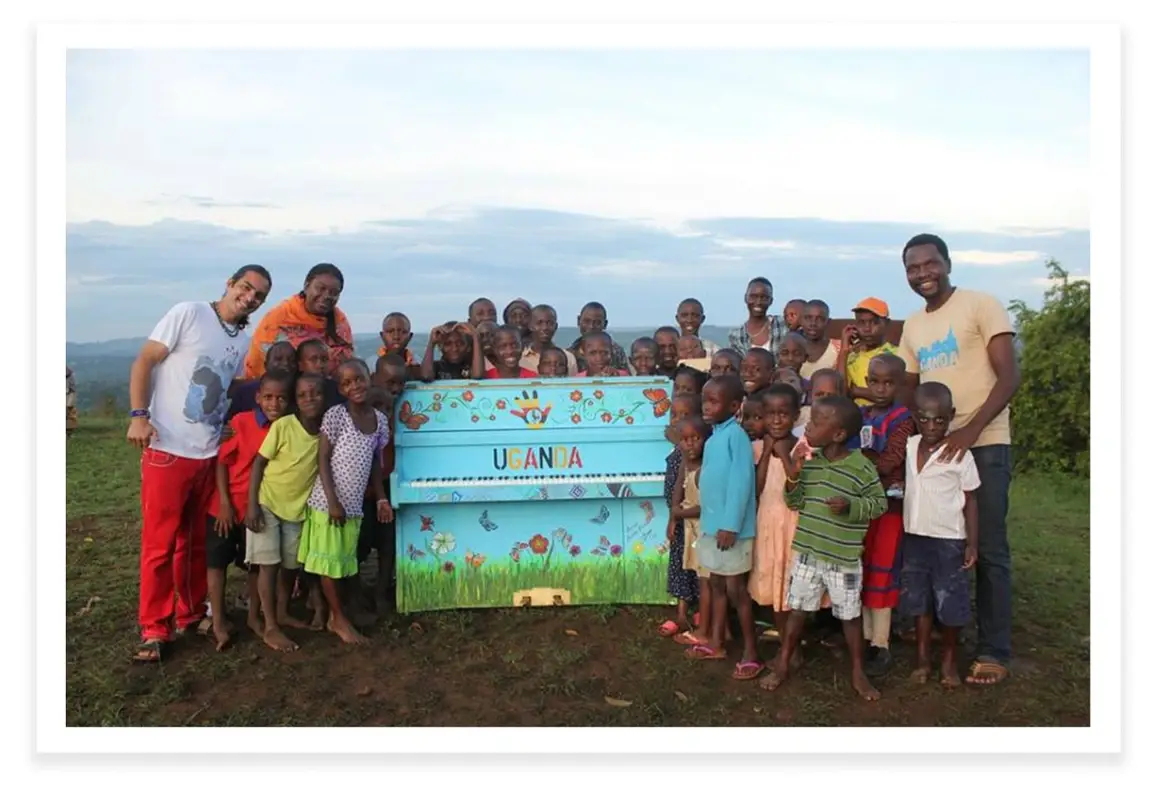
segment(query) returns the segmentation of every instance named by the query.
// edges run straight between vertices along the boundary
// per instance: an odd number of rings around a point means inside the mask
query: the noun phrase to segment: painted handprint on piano
[[[529,429],[539,429],[544,426],[552,408],[551,402],[541,408],[538,391],[534,390],[529,394],[526,390],[521,392],[522,396],[513,399],[518,409],[509,411],[510,414],[522,419]]]

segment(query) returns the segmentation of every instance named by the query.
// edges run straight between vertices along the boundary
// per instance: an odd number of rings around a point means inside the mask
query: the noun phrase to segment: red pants
[[[142,534],[141,539],[139,615],[143,639],[167,641],[171,638],[172,621],[180,630],[197,623],[204,617],[204,603],[207,591],[205,523],[210,499],[213,495],[215,458],[199,460],[180,457],[148,448],[143,453],[141,463]]]
[[[899,601],[899,554],[903,531],[902,513],[888,512],[870,523],[864,541],[862,606],[870,609],[895,608]]]

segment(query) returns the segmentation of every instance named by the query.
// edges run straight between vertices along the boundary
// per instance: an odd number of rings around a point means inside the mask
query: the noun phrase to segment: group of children
[[[421,359],[410,350],[411,322],[401,312],[385,316],[374,373],[359,358],[346,361],[328,378],[328,352],[322,340],[275,344],[267,351],[264,377],[237,389],[217,462],[217,495],[209,521],[209,629],[222,649],[233,631],[224,616],[224,578],[231,563],[248,567],[248,625],[276,650],[297,649],[284,629],[328,629],[350,644],[364,642],[348,611],[387,602],[393,579],[395,529],[387,482],[393,463],[391,407],[408,380],[640,376],[666,376],[673,382],[665,494],[668,505],[668,592],[678,599],[676,616],[659,627],[695,660],[723,660],[731,633],[727,615],[735,609],[743,648],[732,676],[745,681],[769,671],[760,684],[772,691],[802,664],[799,648],[806,615],[826,609],[842,623],[856,692],[870,700],[879,696],[869,679],[891,670],[889,643],[893,608],[915,616],[918,651],[915,678],[925,681],[930,673],[930,636],[938,622],[943,644],[941,681],[957,685],[957,631],[970,619],[967,571],[975,562],[977,474],[969,451],[956,457],[944,442],[954,410],[947,387],[931,382],[917,388],[909,405],[903,400],[904,364],[886,338],[888,306],[874,297],[861,302],[838,343],[814,350],[800,323],[827,321],[826,303],[793,300],[785,309],[786,327],[775,346],[749,333],[745,352],[703,341],[697,335],[704,316],[699,300],[685,299],[676,310],[677,323],[635,340],[627,353],[607,334],[607,312],[600,303],[588,303],[578,316],[581,337],[567,349],[553,344],[559,320],[553,307],[512,300],[496,325],[496,305],[483,297],[470,305],[467,320],[434,327]],[[769,670],[759,656],[755,605],[772,608],[780,649]],[[359,583],[359,568],[375,549],[380,571],[373,597]],[[309,625],[287,612],[292,593],[306,589],[314,617]],[[813,355],[835,365],[810,370]]]

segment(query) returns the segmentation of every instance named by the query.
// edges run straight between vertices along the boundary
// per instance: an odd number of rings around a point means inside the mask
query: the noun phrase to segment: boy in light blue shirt
[[[688,658],[716,660],[725,658],[723,627],[730,599],[736,606],[744,642],[743,654],[733,673],[735,680],[752,680],[765,668],[758,655],[751,599],[747,589],[756,529],[755,465],[750,439],[735,418],[745,395],[742,383],[737,375],[723,375],[711,379],[702,390],[702,411],[704,420],[714,428],[705,446],[699,478],[700,502],[700,536],[697,549],[700,566],[710,573],[709,578],[699,580],[702,586],[706,580],[711,592],[711,631],[705,642],[687,649]]]

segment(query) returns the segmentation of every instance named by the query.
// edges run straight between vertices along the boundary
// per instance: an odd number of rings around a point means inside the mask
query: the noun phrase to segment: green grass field
[[[329,634],[296,633],[301,649],[292,655],[275,654],[249,633],[241,633],[233,648],[217,655],[208,640],[194,635],[180,639],[163,667],[134,666],[128,661],[136,643],[139,455],[123,441],[124,425],[84,417],[67,453],[67,724],[71,726],[277,726],[281,725],[534,726],[819,726],[834,725],[1067,726],[1089,724],[1089,483],[1022,475],[1012,489],[1011,531],[1015,566],[1015,662],[1013,678],[997,688],[944,691],[937,683],[919,687],[909,682],[911,649],[903,644],[892,645],[898,664],[890,677],[877,683],[884,697],[877,703],[862,703],[850,692],[842,648],[810,643],[806,668],[788,685],[772,695],[730,678],[731,663],[686,662],[675,645],[655,631],[671,610],[647,606],[453,610],[381,618],[367,630],[373,644],[360,648],[345,647]],[[632,703],[622,707],[606,703],[605,696]],[[230,596],[241,579],[234,575],[229,582]],[[774,653],[774,644],[763,642],[763,652]]]

